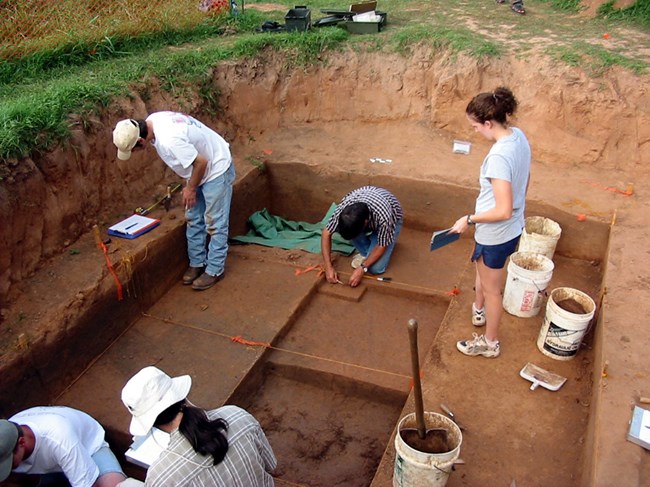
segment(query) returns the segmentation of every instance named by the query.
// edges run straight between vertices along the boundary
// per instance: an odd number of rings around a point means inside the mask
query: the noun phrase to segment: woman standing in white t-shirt
[[[499,87],[492,92],[482,93],[472,99],[466,109],[466,116],[477,133],[494,142],[480,169],[480,192],[476,201],[474,213],[463,216],[456,221],[451,232],[462,233],[471,225],[476,225],[475,246],[471,259],[476,265],[475,298],[472,308],[472,324],[478,327],[486,325],[485,335],[473,334],[473,339],[457,341],[457,349],[468,356],[497,357],[500,352],[498,329],[503,311],[502,296],[501,292],[505,281],[505,261],[516,250],[524,225],[525,198],[530,175],[531,153],[528,141],[521,130],[508,124],[508,119],[516,110],[518,103],[509,88]]]

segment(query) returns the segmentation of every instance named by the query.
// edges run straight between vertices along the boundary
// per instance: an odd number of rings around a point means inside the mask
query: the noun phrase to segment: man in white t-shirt
[[[35,407],[18,413],[7,420],[0,420],[0,485],[16,486],[29,485],[65,485],[66,480],[72,487],[116,487],[126,478],[119,463],[106,442],[104,429],[97,421],[84,412],[67,407],[52,406],[50,407]]]
[[[204,290],[211,287],[223,278],[228,244],[229,215],[235,172],[229,145],[220,135],[193,117],[180,113],[165,111],[151,114],[145,119],[129,119],[118,122],[113,132],[113,140],[118,150],[117,155],[120,160],[128,160],[134,150],[145,149],[147,141],[154,147],[162,160],[179,176],[188,182],[183,190],[183,201],[186,211],[189,266],[183,277],[183,283],[197,290]]]

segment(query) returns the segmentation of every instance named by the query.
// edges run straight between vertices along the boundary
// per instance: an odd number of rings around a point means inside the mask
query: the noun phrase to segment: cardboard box
[[[363,13],[372,11],[376,10],[377,1],[367,1],[362,3],[352,4],[348,7],[350,12],[359,13]]]

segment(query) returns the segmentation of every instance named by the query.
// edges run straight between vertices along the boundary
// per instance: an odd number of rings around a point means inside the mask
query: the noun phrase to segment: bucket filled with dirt
[[[425,427],[427,432],[423,439],[411,434],[417,427],[416,413],[408,414],[399,422],[395,439],[395,445],[396,453],[393,480],[393,487],[444,487],[454,464],[459,457],[462,440],[461,430],[452,420],[440,414],[432,412],[424,412]]]
[[[541,254],[552,260],[559,239],[561,235],[561,228],[559,224],[551,219],[539,216],[525,218],[525,226],[522,233],[519,244],[518,251],[523,252],[532,252]]]
[[[554,289],[551,293],[546,308],[546,313],[537,342],[537,346],[542,353],[557,360],[570,360],[575,356],[588,329],[595,312],[596,306],[592,298],[583,292],[575,289],[563,287]]]
[[[548,285],[552,277],[554,266],[553,261],[541,254],[532,252],[515,252],[510,258],[503,298],[503,306],[505,311],[512,315],[520,317],[529,317],[536,316],[541,309]]]

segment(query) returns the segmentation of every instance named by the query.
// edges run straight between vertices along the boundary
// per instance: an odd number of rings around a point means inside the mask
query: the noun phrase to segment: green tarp
[[[326,225],[330,217],[337,207],[334,202],[321,222],[316,223],[296,222],[272,215],[266,209],[253,213],[248,220],[249,232],[245,235],[232,238],[233,242],[250,243],[286,249],[298,249],[313,253],[321,253],[321,240],[322,230]],[[338,235],[335,232],[332,236],[332,250],[349,256],[355,250],[352,244]]]

